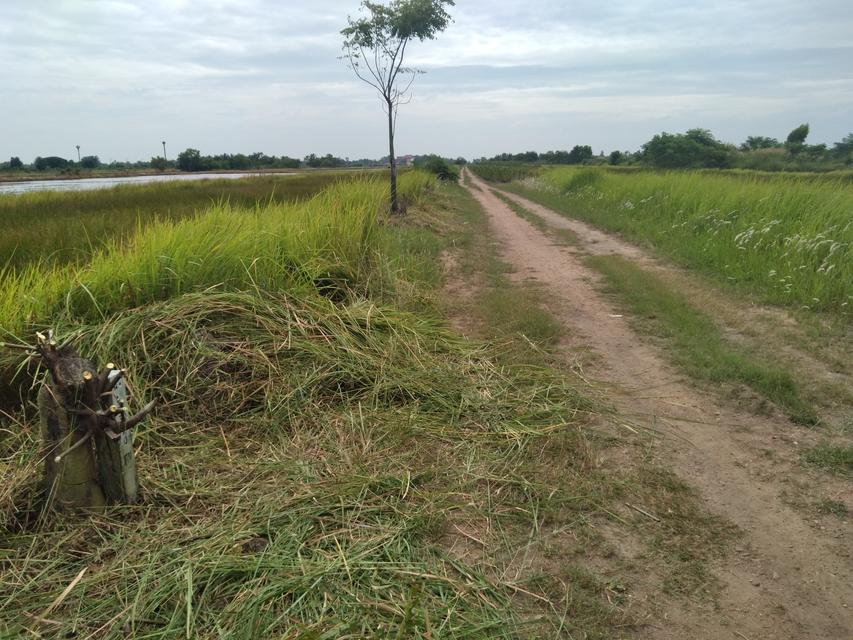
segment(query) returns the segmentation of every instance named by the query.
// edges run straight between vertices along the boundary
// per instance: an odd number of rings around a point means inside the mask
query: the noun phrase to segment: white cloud
[[[410,151],[445,146],[475,156],[494,144],[565,147],[577,143],[633,148],[659,130],[701,125],[736,140],[750,134],[784,135],[786,128],[812,118],[813,132],[831,142],[848,133],[853,119],[853,74],[851,70],[853,16],[846,1],[727,0],[711,3],[685,3],[681,0],[573,1],[458,0],[454,23],[436,42],[415,44],[410,61],[430,70],[416,85],[415,101],[401,112],[401,135]],[[357,9],[358,0],[318,0],[308,3],[252,0],[42,0],[0,3],[0,57],[7,61],[0,93],[5,123],[14,122],[0,138],[0,156],[64,154],[78,142],[106,158],[148,157],[153,139],[166,135],[180,145],[220,151],[258,150],[299,155],[320,150],[351,156],[384,154],[381,114],[372,92],[351,76],[340,60],[340,28]],[[557,130],[563,139],[548,139]]]

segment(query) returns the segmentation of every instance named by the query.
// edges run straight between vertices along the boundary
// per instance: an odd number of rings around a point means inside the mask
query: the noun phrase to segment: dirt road
[[[571,229],[581,241],[577,247],[558,246],[553,239],[517,215],[494,194],[491,187],[467,171],[471,185],[467,187],[487,213],[504,260],[515,268],[514,279],[536,281],[548,289],[550,310],[568,327],[567,353],[588,348],[598,356],[587,373],[611,389],[611,398],[621,413],[654,426],[663,434],[657,449],[682,479],[699,490],[710,510],[741,527],[745,537],[717,570],[724,587],[718,609],[673,605],[659,621],[640,632],[643,638],[832,639],[853,638],[853,573],[849,524],[841,521],[820,527],[782,498],[791,477],[779,478],[779,465],[768,467],[768,451],[782,460],[795,460],[797,439],[811,436],[782,417],[757,416],[728,407],[717,394],[699,389],[668,364],[664,353],[632,331],[629,321],[601,292],[600,276],[584,264],[583,257],[593,254],[618,254],[641,263],[654,261],[640,250],[578,221],[573,221],[513,194],[505,194],[552,226]],[[794,463],[782,467],[787,475],[808,474]]]

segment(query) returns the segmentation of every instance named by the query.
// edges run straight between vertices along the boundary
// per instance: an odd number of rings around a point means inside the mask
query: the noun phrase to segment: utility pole
[[[78,156],[78,164],[81,160],[80,151],[80,144],[76,145],[76,148]]]

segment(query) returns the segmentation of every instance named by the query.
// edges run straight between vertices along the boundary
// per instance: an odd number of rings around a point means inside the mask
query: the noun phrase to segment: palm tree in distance
[[[164,154],[164,160],[167,161],[166,148],[166,142],[165,139],[162,143]]]
[[[81,159],[80,152],[80,144],[76,145],[76,148],[78,156],[78,163],[79,163]]]

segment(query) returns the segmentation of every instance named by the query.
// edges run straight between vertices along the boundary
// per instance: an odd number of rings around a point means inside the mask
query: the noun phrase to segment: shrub
[[[429,155],[422,166],[423,169],[436,175],[441,181],[457,181],[459,177],[458,171],[444,159],[436,155]]]

